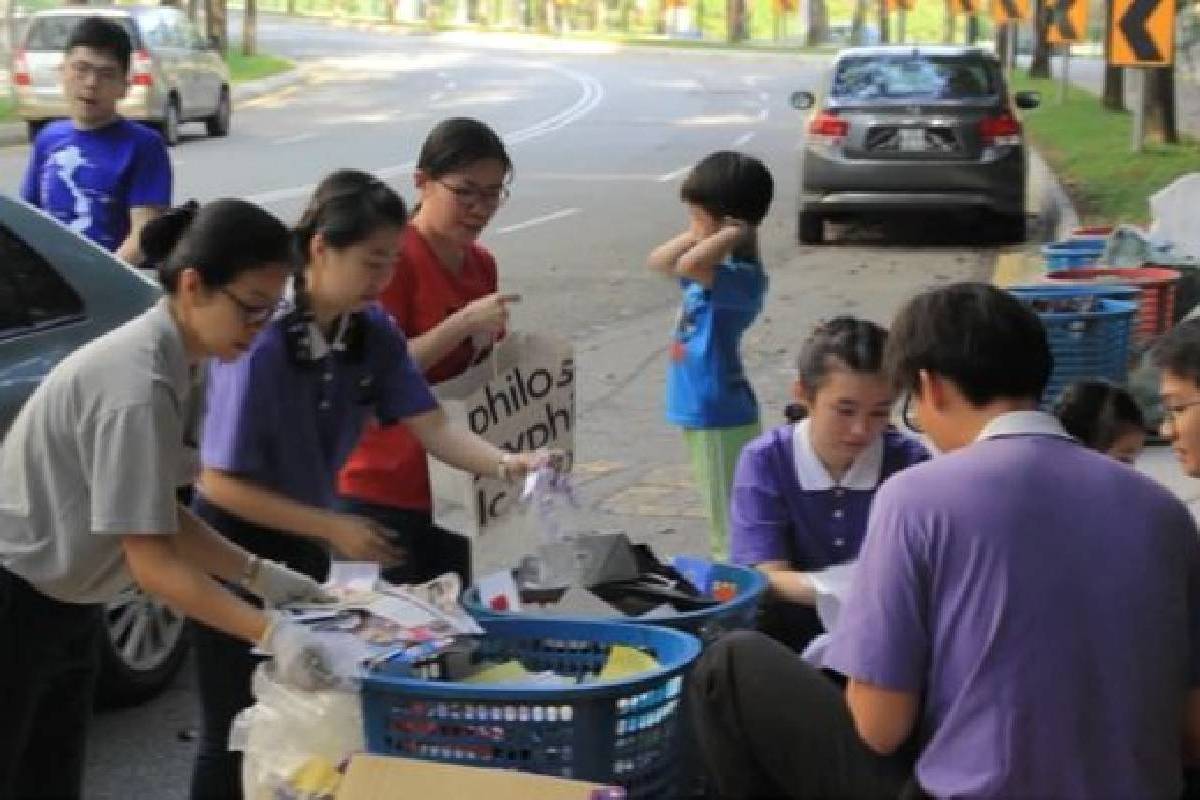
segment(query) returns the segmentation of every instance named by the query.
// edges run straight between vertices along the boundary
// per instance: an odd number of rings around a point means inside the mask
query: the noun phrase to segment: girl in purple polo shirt
[[[514,477],[541,463],[541,455],[505,453],[467,430],[450,423],[408,354],[403,334],[375,301],[392,276],[407,210],[399,196],[379,180],[353,169],[330,174],[318,187],[295,232],[295,244],[305,263],[294,279],[292,307],[275,319],[237,361],[210,368],[205,427],[201,445],[202,470],[195,505],[198,513],[229,538],[261,556],[280,561],[321,581],[327,576],[331,549],[350,559],[396,564],[404,555],[390,543],[390,532],[369,519],[332,510],[337,476],[367,423],[389,425],[403,422],[432,456],[470,473]],[[203,714],[203,735],[192,782],[192,798],[241,798],[240,756],[227,750],[232,717],[251,703],[250,678],[257,661],[243,644],[215,630],[199,627],[194,640]]]
[[[823,629],[815,612],[817,592],[812,573],[855,560],[862,542],[872,499],[880,483],[894,473],[930,457],[923,445],[888,426],[895,395],[881,372],[886,330],[871,322],[842,315],[817,327],[801,349],[793,395],[803,410],[803,420],[771,430],[746,445],[735,472],[730,515],[733,562],[756,567],[767,575],[771,600],[765,607],[761,624],[764,630],[798,651]]]

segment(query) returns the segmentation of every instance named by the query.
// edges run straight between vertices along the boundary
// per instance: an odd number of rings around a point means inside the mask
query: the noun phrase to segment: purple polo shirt
[[[338,474],[371,416],[387,425],[431,410],[438,406],[426,382],[408,354],[404,336],[380,307],[372,306],[362,313],[355,346],[345,350],[339,341],[328,346],[318,332],[315,336],[325,354],[298,360],[290,352],[286,336],[287,317],[276,319],[256,338],[250,350],[232,363],[211,362],[208,375],[207,408],[200,455],[204,466],[226,471],[297,501],[321,507],[332,505]]]
[[[928,452],[919,442],[891,429],[858,457],[840,483],[833,481],[814,453],[808,437],[809,420],[769,430],[744,447],[736,468],[730,507],[731,553],[734,564],[753,565],[769,561],[788,561],[798,570],[815,571],[856,559],[866,530],[869,510],[879,484],[898,471],[929,458]]]
[[[925,791],[938,798],[1175,798],[1181,791],[1181,724],[1186,693],[1200,682],[1200,544],[1190,513],[1168,491],[1133,469],[1071,441],[1054,419],[1037,412],[1019,412],[994,419],[975,444],[898,474],[877,493],[852,593],[835,629],[825,664],[864,683],[920,695],[918,780]]]

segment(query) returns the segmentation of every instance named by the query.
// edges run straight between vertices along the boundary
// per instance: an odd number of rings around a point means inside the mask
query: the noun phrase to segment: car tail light
[[[131,84],[135,86],[146,86],[148,87],[153,85],[153,77],[151,69],[151,58],[147,51],[143,50],[136,50],[133,55]]]
[[[981,137],[985,146],[1020,145],[1022,140],[1022,130],[1020,122],[1010,113],[1005,112],[999,115],[985,117],[980,122],[979,129]]]
[[[28,67],[27,59],[23,50],[18,50],[14,56],[13,63],[12,84],[20,86],[27,86],[31,85],[31,78]]]
[[[844,119],[838,117],[836,113],[831,111],[821,111],[814,116],[810,122],[808,132],[811,139],[830,145],[837,145],[848,135],[849,123]]]

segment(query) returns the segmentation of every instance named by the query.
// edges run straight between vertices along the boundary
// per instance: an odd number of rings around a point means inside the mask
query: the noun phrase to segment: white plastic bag
[[[355,753],[365,749],[361,705],[357,692],[347,691],[305,692],[288,687],[274,679],[266,661],[256,669],[251,683],[256,704],[240,713],[234,720],[230,737],[230,750],[243,752],[243,789],[246,800],[276,800],[280,798],[305,798],[288,785],[301,768],[319,758],[336,765]]]

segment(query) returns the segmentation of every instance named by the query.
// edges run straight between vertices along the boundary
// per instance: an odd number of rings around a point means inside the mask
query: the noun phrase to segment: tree
[[[889,44],[891,39],[890,32],[890,20],[888,4],[888,0],[878,0],[878,18],[880,42],[883,44]]]
[[[1053,11],[1048,0],[1036,0],[1033,5],[1034,27],[1034,46],[1028,73],[1031,78],[1051,78],[1050,55],[1050,46],[1048,37]]]
[[[206,32],[210,41],[215,40],[219,51],[223,55],[227,52],[228,44],[228,20],[226,0],[205,0],[206,18]]]
[[[828,13],[825,0],[809,0],[808,6],[809,22],[806,44],[810,46],[826,43],[829,39],[829,30]],[[734,3],[735,0],[728,0]]]
[[[864,44],[864,39],[863,34],[869,9],[869,0],[855,0],[854,9],[852,18],[851,37],[851,42],[857,45]]]
[[[944,13],[943,42],[949,44],[955,42],[957,23],[957,18],[955,12],[955,4],[956,0],[944,0]]]
[[[974,45],[979,37],[979,17],[977,13],[972,13],[967,16],[965,28],[966,32],[965,40],[967,45]]]
[[[244,0],[243,25],[243,42],[242,51],[245,56],[253,56],[257,54],[257,0]]]
[[[1122,67],[1115,67],[1108,64],[1111,42],[1107,32],[1111,30],[1114,0],[1105,0],[1105,26],[1104,51],[1106,62],[1104,72],[1102,103],[1105,108],[1114,111],[1125,111],[1123,71]]]
[[[1175,93],[1175,74],[1173,65],[1144,70],[1146,123],[1145,130],[1147,137],[1169,144],[1179,144],[1179,136],[1177,124]]]

